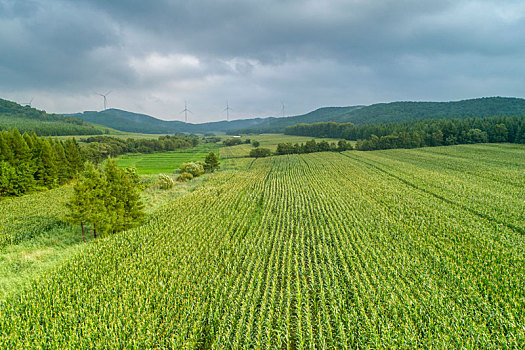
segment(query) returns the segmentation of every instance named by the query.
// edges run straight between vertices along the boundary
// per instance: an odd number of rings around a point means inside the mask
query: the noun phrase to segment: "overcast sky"
[[[525,96],[525,1],[399,0],[245,0],[241,1],[210,0],[0,0],[0,97],[23,103],[33,98],[33,106],[50,112],[61,113],[103,109],[103,99],[95,94],[109,91],[108,106],[146,114],[169,120],[183,119],[184,100],[193,114],[189,114],[190,121],[199,122],[226,119],[224,109],[228,100],[231,119],[261,116],[280,116],[283,102],[286,115],[301,114],[322,106],[346,106],[405,100],[446,101],[485,96]]]

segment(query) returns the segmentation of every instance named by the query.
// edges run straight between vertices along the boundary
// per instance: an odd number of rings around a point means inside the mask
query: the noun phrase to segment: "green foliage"
[[[330,122],[347,123],[358,125],[407,122],[416,120],[439,119],[459,119],[476,117],[519,116],[525,115],[525,99],[517,98],[491,97],[459,101],[445,102],[403,102],[381,103],[368,106],[334,107],[322,108],[304,115],[284,118],[277,118],[264,120],[257,124],[243,129],[231,130],[230,133],[235,134],[260,133],[284,133],[287,128],[297,124],[307,124],[321,122],[326,123]],[[345,137],[341,136],[332,136],[317,134],[317,137]],[[310,134],[293,134],[296,135],[315,136]],[[358,137],[363,139],[368,137]]]
[[[16,128],[22,132],[34,133],[38,135],[45,136],[74,135],[88,135],[101,134],[102,132],[92,125],[85,123],[80,119],[71,117],[67,117],[54,114],[49,114],[44,111],[39,110],[26,106],[22,106],[16,103],[6,100],[0,99],[0,129],[6,130]]]
[[[461,144],[493,142],[502,142],[521,143],[525,122],[525,117],[519,117],[496,117],[453,119],[437,119],[399,123],[381,124],[372,124],[356,126],[350,123],[341,124],[333,123],[300,124],[287,128],[286,132],[290,134],[321,137],[339,137],[349,140],[358,140],[356,148],[360,150],[370,150],[400,148],[412,148],[426,146],[435,146]]]
[[[48,188],[52,188],[66,183],[77,176],[78,172],[83,166],[80,154],[80,148],[74,139],[64,142],[38,137],[34,134],[30,135],[26,133],[22,136],[16,128],[11,131],[0,131],[0,196],[19,196],[32,191]]]
[[[220,162],[217,156],[214,152],[210,152],[206,157],[204,163],[204,168],[205,172],[212,173],[216,170],[220,168]]]
[[[255,148],[259,147],[260,146],[260,142],[256,140],[255,140],[251,142],[252,146]]]
[[[191,136],[173,136],[168,135],[164,136],[160,136],[156,139],[139,139],[129,138],[125,139],[109,136],[95,136],[80,140],[88,145],[82,149],[84,158],[94,163],[98,163],[109,157],[115,157],[127,153],[137,153],[146,154],[150,153],[172,151],[196,147],[199,141],[197,137]]]
[[[263,157],[267,157],[271,155],[271,151],[267,148],[255,148],[250,151],[249,156],[252,157],[259,158]]]
[[[138,175],[133,171],[119,168],[114,160],[108,159],[103,170],[96,169],[91,163],[87,162],[79,180],[74,187],[74,195],[68,204],[69,212],[67,220],[72,223],[79,224],[83,227],[84,223],[88,224],[93,227],[95,239],[98,232],[104,234],[113,233],[131,228],[141,223],[144,216],[143,205],[140,200],[140,192]]]
[[[205,172],[204,170],[204,166],[198,162],[189,162],[187,163],[183,163],[180,167],[180,173],[188,173],[195,177],[201,176]]]
[[[239,145],[243,143],[242,139],[239,137],[235,137],[237,138],[229,138],[224,140],[223,143],[224,146],[232,146]]]
[[[165,190],[170,189],[174,187],[174,182],[171,178],[171,177],[165,174],[159,174],[159,176],[157,182],[158,187]]]
[[[179,181],[184,182],[190,180],[191,180],[195,177],[191,174],[193,173],[185,172],[181,172],[177,179]]]

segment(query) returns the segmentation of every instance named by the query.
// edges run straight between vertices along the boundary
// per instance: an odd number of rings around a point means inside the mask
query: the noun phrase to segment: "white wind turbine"
[[[110,91],[109,91],[104,94],[98,93],[96,94],[98,95],[102,97],[103,97],[104,109],[105,111],[107,108],[107,96],[112,92]]]
[[[226,111],[227,117],[227,121],[229,121],[229,111],[232,110],[229,106],[228,102],[227,100],[227,105],[225,109],[224,108],[223,112]]]
[[[185,123],[187,123],[187,114],[188,112],[192,113],[187,107],[187,101],[185,101],[185,106],[184,110],[179,113],[184,113],[185,117]]]

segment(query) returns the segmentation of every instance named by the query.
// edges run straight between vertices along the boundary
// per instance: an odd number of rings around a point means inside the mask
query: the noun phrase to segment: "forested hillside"
[[[32,191],[53,188],[66,183],[77,175],[83,166],[83,162],[80,147],[74,139],[69,139],[65,141],[55,140],[25,133],[21,135],[16,128],[8,132],[4,130],[0,132],[0,196],[18,196]]]
[[[284,132],[286,127],[298,123],[331,122],[360,124],[403,122],[415,120],[434,119],[452,119],[478,117],[507,116],[525,116],[525,99],[517,98],[492,97],[449,102],[403,102],[383,103],[360,107],[345,107],[351,110],[337,109],[320,109],[312,113],[301,116],[274,119],[254,127],[235,131],[235,133],[251,133]],[[294,123],[285,123],[289,120]]]
[[[336,123],[332,122],[326,123],[299,124],[285,128],[286,134],[304,136],[339,138],[349,140],[358,140],[356,149],[367,150],[397,148],[412,148],[430,146],[494,142],[525,143],[525,116],[518,116],[514,117],[496,117],[453,119],[435,119],[394,123],[388,123],[357,125],[350,123]]]
[[[109,109],[100,112],[90,111],[68,115],[85,121],[107,126],[121,131],[158,134],[175,133],[183,132],[190,133],[222,132],[250,127],[258,124],[262,121],[260,118],[239,120],[214,122],[197,124],[187,123],[175,120],[170,121],[162,120],[143,114],[134,113],[117,109]],[[180,118],[180,114],[175,117]]]
[[[0,130],[7,130],[17,128],[21,133],[28,132],[33,132],[38,135],[43,136],[76,135],[85,135],[102,134],[101,129],[87,123],[80,119],[72,117],[53,114],[49,114],[43,111],[27,106],[22,106],[14,102],[0,99]]]

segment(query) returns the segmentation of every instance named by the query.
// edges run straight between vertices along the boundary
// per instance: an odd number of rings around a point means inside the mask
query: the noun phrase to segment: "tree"
[[[106,193],[106,181],[102,173],[91,163],[86,162],[85,169],[80,175],[79,181],[75,184],[73,197],[67,205],[69,209],[69,213],[66,217],[66,221],[73,223],[77,223],[81,225],[83,237],[84,239],[84,223],[92,224],[94,238],[97,238],[97,229],[105,221],[106,215],[105,199]]]
[[[252,146],[256,148],[260,146],[260,142],[255,140],[251,142]]]
[[[260,158],[261,157],[266,157],[271,155],[271,151],[269,149],[265,148],[255,148],[250,151],[250,157]]]
[[[214,152],[210,152],[206,157],[205,159],[205,163],[204,168],[205,172],[213,173],[216,169],[219,169],[220,165],[219,166],[220,163],[218,158],[215,154]]]
[[[118,167],[113,159],[109,159],[106,163],[103,171],[96,168],[90,163],[86,163],[85,168],[74,188],[74,194],[68,205],[70,210],[66,220],[72,223],[77,223],[81,225],[84,238],[84,223],[92,224],[94,237],[97,238],[97,231],[102,234],[113,233],[131,228],[141,223],[144,217],[143,205],[140,198],[139,176],[132,170],[124,170]]]

